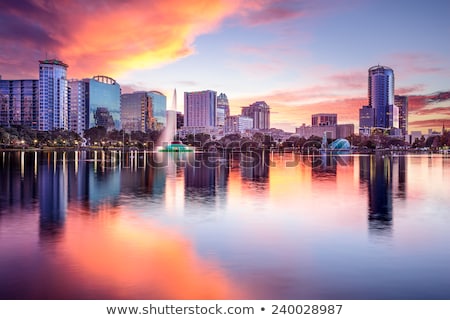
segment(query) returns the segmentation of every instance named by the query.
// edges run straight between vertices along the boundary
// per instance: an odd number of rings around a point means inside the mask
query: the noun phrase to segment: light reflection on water
[[[448,189],[450,159],[442,156],[350,155],[305,157],[291,154],[242,154],[216,155],[198,154],[108,153],[100,152],[1,152],[0,160],[0,298],[37,299],[381,299],[450,299],[450,254],[447,249],[450,225]]]

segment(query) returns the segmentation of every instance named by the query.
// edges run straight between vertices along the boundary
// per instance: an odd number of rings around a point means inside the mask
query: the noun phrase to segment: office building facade
[[[44,60],[39,61],[39,114],[38,129],[41,131],[48,131],[58,129],[68,130],[68,90],[67,71],[68,65],[56,59]]]
[[[394,118],[395,111],[394,108],[394,73],[392,69],[388,67],[378,65],[368,69],[368,92],[369,106],[374,108],[375,121],[374,125],[378,128],[382,128],[386,129],[395,127]]]
[[[217,92],[210,90],[204,90],[206,91],[192,92],[184,92],[184,125],[185,127],[214,128],[216,125],[216,118],[217,96]]]
[[[120,116],[121,110],[120,112],[121,90],[120,85],[112,78],[105,76],[96,76],[87,80],[89,84],[88,104],[89,108],[89,119],[88,128],[91,128],[95,126],[102,126],[107,125],[106,129],[109,131],[115,129],[121,129]],[[113,120],[111,121],[105,121],[106,118]]]
[[[0,77],[0,126],[6,126],[19,125],[28,127],[34,129],[38,129],[39,115],[39,80],[2,80]]]
[[[395,95],[395,105],[397,106],[399,115],[398,118],[399,124],[398,128],[400,129],[403,136],[406,136],[408,133],[408,97],[406,96]]]

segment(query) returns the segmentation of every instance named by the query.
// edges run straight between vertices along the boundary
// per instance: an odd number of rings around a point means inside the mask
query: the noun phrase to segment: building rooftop
[[[39,63],[42,64],[47,64],[58,65],[62,66],[66,68],[68,68],[68,65],[61,61],[56,59],[48,59],[44,60],[39,60]]]

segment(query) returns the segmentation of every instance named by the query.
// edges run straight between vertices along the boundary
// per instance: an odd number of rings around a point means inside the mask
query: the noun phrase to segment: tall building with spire
[[[39,60],[39,118],[38,129],[41,131],[46,131],[58,129],[68,130],[69,123],[68,118],[69,113],[68,110],[69,97],[68,90],[67,71],[68,65],[56,59],[49,60]]]

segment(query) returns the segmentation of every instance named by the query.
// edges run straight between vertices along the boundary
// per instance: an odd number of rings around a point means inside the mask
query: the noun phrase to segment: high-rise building
[[[229,116],[230,116],[229,102],[227,97],[225,93],[220,93],[217,97],[217,116],[216,125],[222,128],[225,124],[225,119]]]
[[[195,92],[184,92],[184,127],[193,127],[212,128],[216,126],[216,117],[217,95],[216,91],[208,90],[203,91]]]
[[[69,80],[68,84],[70,92],[69,97],[68,119],[69,123],[69,130],[82,134],[87,129],[97,126],[106,126],[106,130],[121,129],[120,116],[120,85],[112,78],[105,76],[94,76],[96,77],[79,80]]]
[[[150,101],[152,113],[148,116],[154,120],[152,120],[151,129],[156,130],[162,130],[166,126],[167,120],[166,116],[167,106],[167,100],[166,96],[162,93],[158,91],[150,91],[146,93]]]
[[[336,125],[337,123],[337,114],[320,113],[318,114],[313,114],[312,117],[312,126],[319,126]]]
[[[69,130],[73,131],[81,135],[83,134],[85,130],[89,128],[89,78],[84,80],[68,80],[69,92]]]
[[[68,82],[66,77],[68,65],[56,59],[44,60],[39,61],[39,114],[38,129],[42,131],[47,131],[57,129],[68,129]]]
[[[368,69],[368,92],[369,106],[374,108],[375,118],[375,127],[388,129],[394,127],[394,73],[392,69],[388,67],[378,65]]]
[[[155,95],[165,97],[165,96],[160,93],[154,92],[147,92],[141,91],[122,95],[121,96],[121,117],[122,129],[129,133],[129,132],[136,131],[146,132],[150,130],[155,130],[157,126],[157,121],[154,115],[154,106],[157,99],[154,98]],[[165,107],[164,103],[161,107]],[[163,121],[166,121],[164,116]]]
[[[102,125],[96,120],[101,118],[95,117],[97,113],[97,109],[101,108],[100,114],[104,115],[106,110],[112,118],[112,124],[109,120],[107,123],[108,125],[107,130],[117,129],[121,129],[120,116],[120,103],[121,89],[119,84],[113,79],[109,77],[100,75],[87,80],[89,84],[88,104],[89,108],[89,119],[88,128]]]
[[[39,80],[0,80],[0,125],[3,126],[20,125],[29,127],[33,129],[38,129],[39,95]]]
[[[406,136],[408,133],[408,97],[406,96],[395,95],[395,104],[398,108],[399,116],[399,129],[400,129],[403,136]]]
[[[253,128],[259,130],[266,130],[270,129],[270,108],[265,101],[257,101],[247,107],[242,107],[242,113],[241,111],[242,116],[248,117],[253,119]]]
[[[392,69],[388,67],[379,65],[369,68],[368,73],[368,106],[363,106],[360,110],[360,134],[370,134],[372,128],[385,129],[391,129],[391,134],[397,134],[399,126],[399,110],[394,101],[394,73]]]

